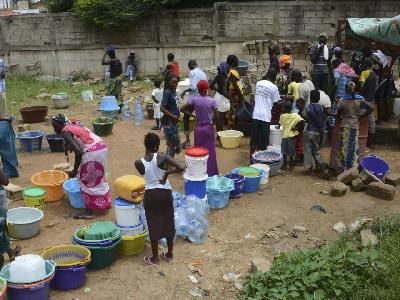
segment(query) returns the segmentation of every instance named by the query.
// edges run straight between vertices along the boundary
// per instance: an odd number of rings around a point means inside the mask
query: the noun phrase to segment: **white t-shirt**
[[[160,88],[154,88],[152,92],[152,96],[158,100],[159,104],[161,103],[163,96],[163,90]]]
[[[320,98],[319,103],[320,104],[325,108],[330,108],[331,106],[331,102],[330,98],[324,91],[320,90],[319,89],[320,94]]]
[[[256,83],[255,100],[255,105],[253,115],[253,119],[255,119],[267,122],[271,122],[271,110],[274,103],[280,101],[280,96],[279,91],[277,86],[271,82],[267,80],[261,80]]]

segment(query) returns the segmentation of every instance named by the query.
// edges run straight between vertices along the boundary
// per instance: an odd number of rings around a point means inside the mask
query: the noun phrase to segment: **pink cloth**
[[[62,130],[62,132],[71,132],[74,136],[78,138],[85,144],[89,144],[93,143],[93,140],[90,134],[90,132],[87,128],[83,127],[73,124],[67,124]]]
[[[335,70],[335,71],[340,73],[348,77],[354,78],[358,78],[359,77],[351,67],[344,63],[341,63]]]

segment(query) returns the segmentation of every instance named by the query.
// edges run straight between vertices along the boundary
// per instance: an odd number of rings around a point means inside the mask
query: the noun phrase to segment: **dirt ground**
[[[331,229],[334,224],[341,221],[347,224],[360,217],[373,217],[400,212],[400,193],[396,194],[396,199],[390,202],[370,197],[364,193],[349,192],[344,198],[333,198],[319,193],[330,183],[315,177],[302,176],[302,167],[296,167],[294,171],[283,172],[279,175],[271,178],[267,186],[256,193],[244,195],[241,199],[232,200],[225,209],[212,211],[209,217],[209,236],[204,244],[198,246],[179,238],[174,249],[175,262],[170,264],[163,262],[160,268],[149,267],[143,263],[143,255],[151,252],[148,243],[144,253],[134,257],[119,257],[112,266],[103,270],[87,272],[87,280],[84,286],[77,290],[66,292],[50,291],[50,298],[63,300],[115,299],[191,299],[189,292],[192,288],[199,287],[209,292],[208,299],[235,299],[239,293],[232,283],[223,281],[223,275],[230,272],[239,273],[243,276],[249,271],[251,258],[259,256],[271,259],[280,252],[314,246],[325,239],[330,240],[336,238],[336,233]],[[153,125],[153,121],[145,119],[143,126],[134,126],[133,120],[129,122],[118,121],[114,126],[112,135],[104,139],[109,149],[108,168],[112,178],[128,174],[138,174],[133,165],[134,160],[141,157],[144,151],[143,140],[144,135]],[[69,243],[76,227],[90,222],[71,218],[79,211],[70,207],[67,199],[55,203],[47,204],[40,234],[32,239],[12,242],[22,246],[23,254],[32,253],[40,254],[44,248]],[[53,164],[65,162],[64,153],[51,153],[45,140],[42,152],[30,154],[19,152],[20,170],[20,177],[11,181],[26,188],[30,183],[30,177],[39,171],[51,169]],[[243,138],[241,148],[232,150],[218,149],[217,154],[221,174],[229,173],[234,167],[246,165],[248,161],[248,139]],[[71,117],[77,117],[90,127],[90,119],[98,115],[96,103],[86,104],[81,103],[63,112]],[[379,145],[375,152],[388,161],[392,172],[400,172],[399,149]],[[275,227],[282,233],[290,231],[294,225],[304,225],[309,231],[305,233],[299,233],[298,238],[286,237],[277,240],[265,237],[265,232]],[[204,275],[192,274],[187,267],[187,263],[195,260],[201,261]],[[183,192],[183,181],[181,176],[172,176],[171,180],[174,190]],[[32,124],[32,130],[40,129],[52,134],[52,128],[43,124]],[[106,214],[97,219],[115,220],[114,208],[111,208]],[[327,211],[326,215],[309,209],[315,204],[322,205]],[[200,282],[196,284],[189,282],[188,275],[195,275]],[[12,202],[11,207],[23,206],[23,202]],[[326,160],[329,154],[325,148],[323,155]],[[162,150],[165,150],[165,141],[162,136]],[[178,158],[184,160],[182,153]]]

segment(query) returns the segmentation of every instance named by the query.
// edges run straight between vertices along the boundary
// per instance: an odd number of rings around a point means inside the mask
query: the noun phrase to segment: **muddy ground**
[[[272,258],[281,252],[315,246],[325,240],[332,240],[338,235],[331,229],[334,224],[341,221],[347,224],[360,217],[373,217],[400,212],[399,192],[394,201],[390,202],[370,197],[364,193],[349,192],[345,197],[337,198],[320,194],[330,183],[315,177],[308,177],[302,174],[304,168],[296,167],[294,171],[286,171],[270,179],[269,184],[258,193],[248,194],[239,199],[231,200],[229,206],[224,209],[212,211],[210,215],[209,236],[204,244],[198,246],[178,238],[175,249],[175,262],[170,264],[163,262],[160,268],[149,267],[143,263],[143,255],[151,253],[148,243],[144,253],[134,257],[119,257],[111,267],[98,271],[88,271],[85,286],[75,291],[62,292],[50,291],[50,298],[63,300],[115,299],[190,299],[189,291],[193,288],[200,287],[209,293],[208,299],[235,299],[239,293],[232,283],[226,282],[222,279],[224,274],[232,272],[244,275],[249,271],[251,258],[257,256]],[[104,139],[109,148],[108,169],[112,178],[128,174],[137,174],[132,162],[144,153],[143,137],[153,125],[153,121],[146,119],[141,127],[134,126],[133,121],[127,122],[119,121],[114,125],[113,134]],[[32,239],[12,242],[22,246],[24,253],[40,253],[44,248],[69,243],[76,227],[90,222],[71,218],[79,211],[70,207],[67,199],[55,203],[47,204],[40,234]],[[24,187],[30,185],[30,177],[37,172],[52,168],[53,164],[65,162],[64,153],[51,153],[45,140],[44,149],[39,153],[19,153],[20,169],[21,177],[11,181]],[[243,138],[241,148],[232,150],[218,148],[217,153],[220,172],[224,174],[229,173],[233,168],[248,164],[248,139]],[[71,117],[77,117],[91,128],[89,120],[98,115],[95,104],[80,103],[63,112]],[[400,172],[399,149],[379,145],[375,152],[388,161],[393,172]],[[278,231],[283,235],[292,229],[294,225],[304,225],[309,231],[305,233],[299,233],[297,238],[289,236],[277,239],[266,238],[265,233],[275,227],[279,227]],[[204,273],[202,277],[189,271],[187,264],[195,260],[199,260]],[[170,177],[174,190],[183,191],[182,176]],[[40,129],[52,134],[52,128],[43,124],[32,124],[32,130]],[[322,205],[327,211],[326,215],[309,209],[315,204]],[[114,210],[110,209],[106,214],[98,219],[115,220]],[[196,284],[189,282],[188,275],[195,275],[200,282]],[[23,202],[12,202],[11,207],[22,206]],[[328,159],[328,149],[324,149],[323,158]],[[165,150],[165,141],[162,136],[162,150]],[[184,160],[182,153],[178,158]]]

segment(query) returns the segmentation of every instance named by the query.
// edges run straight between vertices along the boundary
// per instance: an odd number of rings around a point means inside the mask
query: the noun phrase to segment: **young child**
[[[161,253],[161,257],[168,262],[173,262],[173,242],[175,234],[174,215],[173,199],[172,195],[171,186],[167,179],[169,175],[182,172],[183,170],[179,163],[169,156],[165,154],[158,154],[160,143],[160,138],[155,133],[148,133],[145,137],[144,141],[145,149],[145,156],[140,160],[135,161],[135,166],[139,173],[145,177],[145,185],[144,206],[149,233],[152,251],[152,256],[144,256],[145,263],[154,266],[160,266],[160,262],[158,252],[159,239],[167,238],[168,252]],[[173,167],[173,169],[166,170],[166,164]]]
[[[323,138],[324,132],[325,117],[324,114],[324,107],[318,103],[320,99],[320,95],[318,90],[312,90],[310,93],[310,99],[311,103],[304,108],[301,115],[307,123],[307,125],[303,134],[304,148],[304,164],[305,170],[307,175],[312,175],[313,169],[313,159],[314,161],[317,172],[321,172],[323,169],[323,161],[320,152],[321,143]]]
[[[161,80],[159,79],[155,79],[154,81],[154,85],[155,87],[152,92],[152,96],[154,113],[154,118],[156,122],[156,125],[151,129],[154,130],[161,130],[161,126],[160,121],[162,114],[160,110],[160,107],[163,96],[163,91],[161,88]]]
[[[4,265],[4,260],[3,253],[7,252],[9,257],[9,261],[13,261],[17,255],[18,256],[21,250],[20,245],[13,249],[10,248],[10,240],[7,229],[6,218],[8,207],[8,202],[5,191],[3,186],[5,186],[9,184],[8,178],[5,175],[1,169],[0,172],[0,268]]]
[[[284,163],[282,169],[287,170],[287,159],[289,156],[289,168],[293,170],[293,164],[294,158],[296,154],[295,143],[295,138],[299,133],[297,130],[302,126],[303,120],[299,114],[292,112],[292,102],[288,101],[284,101],[284,111],[280,118],[278,128],[282,127],[282,137],[281,150],[283,157]]]

